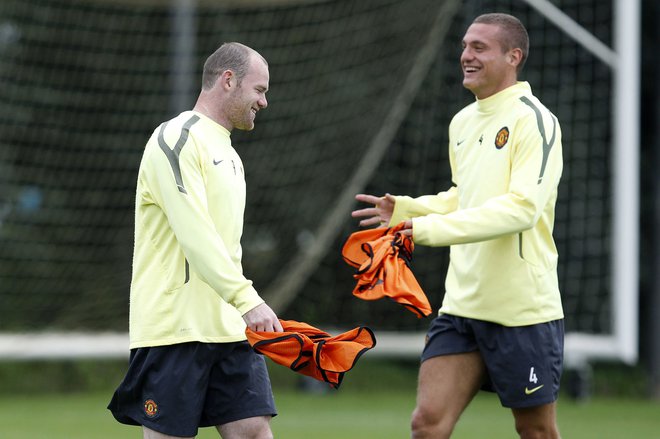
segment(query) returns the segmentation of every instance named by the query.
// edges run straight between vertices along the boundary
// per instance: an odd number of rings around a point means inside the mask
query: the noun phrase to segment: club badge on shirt
[[[497,149],[501,149],[508,142],[509,136],[509,131],[508,127],[502,127],[498,132],[495,139],[495,145]]]

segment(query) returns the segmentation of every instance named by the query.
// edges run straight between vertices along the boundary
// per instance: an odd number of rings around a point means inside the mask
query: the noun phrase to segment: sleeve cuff
[[[250,286],[245,290],[238,293],[235,300],[233,304],[242,316],[243,315],[248,312],[264,302],[264,301],[252,286]]]
[[[395,196],[396,201],[395,203],[393,212],[388,227],[392,227],[410,218],[408,214],[408,207],[412,199],[407,196]]]

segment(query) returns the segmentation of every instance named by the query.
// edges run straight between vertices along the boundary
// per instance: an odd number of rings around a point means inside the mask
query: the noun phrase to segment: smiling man
[[[431,246],[450,246],[450,260],[442,306],[427,335],[419,376],[417,404],[412,421],[412,438],[449,438],[459,417],[480,389],[497,392],[503,406],[511,408],[519,436],[524,439],[557,439],[556,405],[562,368],[564,335],[563,314],[557,276],[557,253],[552,234],[558,185],[562,171],[561,131],[556,117],[534,96],[528,83],[517,80],[527,57],[529,44],[526,30],[518,18],[505,14],[495,13],[478,16],[464,34],[460,63],[463,73],[463,85],[475,95],[476,100],[456,114],[449,126],[449,155],[454,187],[438,194],[419,197],[356,195],[357,200],[374,205],[353,212],[353,217],[366,217],[359,224],[391,226],[404,222],[404,234],[412,236],[415,244]]]
[[[130,359],[128,372],[116,391],[108,407],[119,422],[142,426],[144,439],[195,437],[199,427],[215,426],[223,439],[272,439],[269,420],[276,414],[271,387],[264,359],[253,351],[246,340],[246,326],[255,331],[283,331],[279,320],[242,273],[240,238],[242,234],[246,191],[243,165],[231,142],[232,129],[253,130],[257,112],[267,107],[266,93],[269,86],[268,63],[256,51],[240,43],[225,43],[207,59],[203,69],[202,88],[195,106],[157,128],[146,145],[138,174],[135,215],[135,241],[130,299]]]

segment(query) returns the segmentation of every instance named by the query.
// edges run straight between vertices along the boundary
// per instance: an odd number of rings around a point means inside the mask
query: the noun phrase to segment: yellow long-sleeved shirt
[[[445,284],[446,292],[440,312],[455,315],[489,321],[508,326],[523,326],[563,318],[563,314],[557,276],[557,252],[552,235],[557,189],[562,170],[562,151],[560,126],[555,116],[534,97],[528,83],[520,82],[494,95],[468,105],[453,118],[449,128],[449,155],[454,187],[440,194],[415,198],[397,196],[391,225],[413,217],[413,237],[416,244],[432,246],[450,246],[450,263]]]
[[[229,131],[200,113],[188,111],[157,128],[147,143],[140,166],[137,184],[135,210],[135,241],[130,302],[130,348],[164,345],[193,341],[208,342],[232,342],[246,339],[243,314],[263,302],[248,279],[242,273],[240,240],[242,235],[246,188],[242,162],[231,144]]]

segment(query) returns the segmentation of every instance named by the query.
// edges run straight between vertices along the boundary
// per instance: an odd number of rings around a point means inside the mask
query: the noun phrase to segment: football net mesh
[[[462,86],[458,61],[463,33],[476,14],[496,10],[516,14],[529,28],[531,53],[521,79],[530,81],[536,95],[559,117],[563,132],[565,168],[557,206],[555,236],[560,255],[559,274],[568,331],[610,333],[611,149],[612,73],[609,68],[522,1],[336,0],[260,2],[198,2],[193,14],[192,76],[198,85],[204,59],[223,41],[241,41],[259,50],[269,60],[271,79],[268,110],[260,113],[254,132],[233,134],[233,141],[244,161],[248,186],[244,247],[244,271],[268,300],[277,304],[280,317],[305,321],[321,326],[350,327],[361,324],[385,330],[410,331],[426,329],[429,320],[420,320],[389,301],[364,302],[352,297],[352,270],[341,260],[340,249],[345,238],[358,227],[348,213],[355,207],[346,188],[379,195],[385,192],[415,196],[442,191],[450,186],[446,131],[451,117],[474,98]],[[154,127],[173,115],[171,70],[179,61],[172,33],[174,17],[170,1],[113,2],[109,0],[3,0],[0,11],[0,332],[49,330],[126,331],[132,248],[135,180],[143,146]],[[416,247],[412,268],[436,311],[441,304],[448,250]],[[612,12],[610,3],[597,0],[564,0],[560,8],[606,44],[611,46]]]

